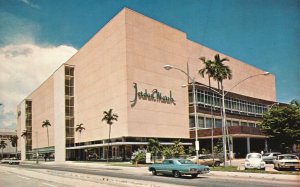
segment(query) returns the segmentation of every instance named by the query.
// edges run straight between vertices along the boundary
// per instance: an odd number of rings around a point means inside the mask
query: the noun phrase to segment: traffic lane
[[[267,181],[252,179],[246,179],[244,178],[240,179],[236,177],[225,177],[223,178],[206,175],[200,175],[194,179],[189,176],[184,176],[181,178],[174,178],[170,176],[159,175],[157,176],[153,176],[149,173],[145,173],[135,174],[128,172],[127,174],[124,170],[115,168],[85,168],[81,168],[69,166],[57,166],[35,165],[21,165],[21,167],[25,167],[33,169],[44,169],[61,171],[86,174],[118,178],[127,179],[137,180],[151,182],[156,182],[170,184],[188,186],[217,186],[232,187],[236,186],[251,187],[255,186],[258,187],[268,186],[272,187],[277,186],[283,186],[275,181]]]
[[[19,175],[20,174],[11,173],[6,171],[0,170],[0,186],[3,187],[26,187],[66,187],[66,185],[52,182],[46,180],[36,179],[31,177]]]

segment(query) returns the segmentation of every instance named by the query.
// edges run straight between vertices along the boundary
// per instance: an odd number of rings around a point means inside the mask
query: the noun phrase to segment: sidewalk
[[[149,170],[148,172],[148,167],[137,167],[119,166],[115,166],[109,165],[108,166],[106,162],[88,162],[68,161],[59,163],[55,162],[45,162],[41,161],[43,162],[39,162],[39,164],[44,165],[51,165],[79,167],[91,168],[96,169],[96,168],[101,169],[105,169],[114,170],[117,172],[123,173],[123,172],[141,175],[150,174]],[[231,178],[235,178],[256,179],[264,180],[281,181],[299,181],[300,183],[300,175],[277,174],[275,174],[263,173],[235,172],[211,171],[210,173],[204,175],[207,176]],[[238,166],[239,164],[243,164],[243,159],[237,159],[232,161],[232,166]],[[37,163],[34,161],[22,161],[21,164],[31,164],[33,165]]]

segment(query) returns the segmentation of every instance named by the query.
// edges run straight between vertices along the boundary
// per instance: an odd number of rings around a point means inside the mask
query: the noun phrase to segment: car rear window
[[[194,164],[189,160],[177,160],[182,164]]]

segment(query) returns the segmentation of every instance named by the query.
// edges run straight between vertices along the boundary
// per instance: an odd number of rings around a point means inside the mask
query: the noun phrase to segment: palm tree
[[[103,114],[104,115],[102,119],[102,121],[106,121],[106,122],[109,126],[109,139],[108,143],[111,143],[110,142],[111,126],[115,120],[116,122],[118,118],[118,115],[117,114],[113,114],[112,109],[109,109],[109,111],[104,111]],[[107,157],[107,161],[108,163],[109,151],[109,144],[108,145]]]
[[[84,129],[85,131],[85,128],[84,128],[82,123],[78,125],[76,125],[76,127],[75,131],[80,133],[79,142],[80,144],[81,140],[81,134]],[[81,153],[80,155],[81,158]],[[81,148],[80,151],[81,152]]]
[[[228,61],[230,60],[227,58],[220,58],[219,54],[216,54],[214,58],[214,60],[212,68],[213,70],[212,69],[213,74],[212,75],[213,79],[217,81],[219,86],[220,83],[221,87],[222,92],[223,90],[223,80],[230,79],[228,80],[232,79],[232,72],[229,66],[223,64],[223,62]]]
[[[48,127],[52,125],[50,124],[49,120],[46,120],[42,122],[42,126],[43,128],[46,127],[47,129],[47,134],[48,146],[49,148],[49,136]]]
[[[223,64],[223,62],[228,61],[230,60],[227,58],[223,58],[221,59],[219,54],[216,54],[214,58],[213,69],[213,76],[212,74],[213,79],[217,81],[218,83],[218,88],[220,91],[220,85],[221,87],[222,102],[224,102],[224,92],[223,81],[227,79],[232,79],[232,72],[229,66]],[[223,131],[225,132],[223,133],[228,135],[228,129],[226,126],[226,121],[224,121],[224,128]],[[223,119],[225,119],[225,106],[223,105],[224,108],[222,110]],[[228,137],[228,142],[229,146],[228,147],[230,153],[230,146],[229,139]],[[225,146],[228,143],[224,142]],[[225,151],[224,154],[226,154]]]
[[[157,153],[161,150],[161,146],[159,141],[156,139],[152,139],[152,138],[148,140],[148,144],[147,147],[148,151],[155,155],[154,160],[154,164],[156,161]]]
[[[27,138],[29,135],[28,131],[26,130],[24,130],[21,135],[21,138],[22,136],[25,140],[25,156],[26,154],[27,142]]]
[[[7,143],[3,140],[1,139],[0,143],[0,147],[2,150],[2,157],[1,157],[3,160],[3,149],[5,149],[7,145]]]
[[[213,64],[214,62],[210,60],[206,60],[206,58],[204,57],[200,57],[202,58],[198,58],[203,62],[204,66],[204,68],[200,69],[198,72],[200,75],[201,76],[204,78],[205,73],[208,77],[209,81],[209,88],[211,85],[211,78],[213,77],[214,73]]]
[[[204,66],[204,68],[200,69],[198,72],[203,79],[205,74],[208,76],[209,84],[209,88],[211,92],[211,79],[214,75],[214,62],[210,60],[206,60],[206,58],[204,57],[200,57],[202,58],[198,58],[203,62]],[[211,102],[210,100],[211,107],[210,105],[211,113],[211,120],[212,124],[211,131],[211,148],[213,160],[214,160],[214,148],[213,150],[214,144],[214,137],[213,139],[214,133],[214,128],[213,111],[212,107],[213,103],[212,98],[211,96]]]
[[[17,135],[13,135],[15,136],[10,136],[10,138],[9,139],[13,147],[16,147],[16,156],[15,156],[17,159],[17,151],[18,137]]]
[[[85,128],[84,128],[82,123],[78,125],[77,124],[75,131],[80,133],[80,138],[79,143],[81,139],[81,134],[83,130],[85,130]]]

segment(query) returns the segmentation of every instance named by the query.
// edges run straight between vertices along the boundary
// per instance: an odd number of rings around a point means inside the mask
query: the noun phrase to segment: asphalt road
[[[57,171],[68,172],[76,173],[77,178],[81,174],[86,174],[96,176],[102,176],[119,178],[124,179],[131,179],[139,181],[142,183],[146,183],[150,184],[154,182],[160,183],[164,183],[170,185],[195,186],[228,187],[241,187],[239,186],[248,187],[265,187],[284,186],[288,186],[282,183],[278,183],[277,181],[267,180],[261,180],[240,178],[230,177],[231,178],[226,177],[222,178],[218,177],[204,175],[200,175],[196,178],[192,178],[189,176],[184,176],[181,178],[175,178],[168,176],[159,175],[157,176],[153,176],[149,173],[145,174],[146,173],[135,173],[127,172],[123,169],[111,168],[91,168],[67,166],[41,165],[21,165],[19,166],[15,166],[13,167],[27,168],[25,169],[36,170],[38,173],[38,170],[43,169],[49,170],[53,172]],[[293,186],[289,184],[289,186]]]
[[[13,173],[1,170],[0,171],[0,186],[3,187],[69,187],[64,184],[57,183],[48,181],[47,179],[43,180],[41,179],[37,179],[20,175]]]

